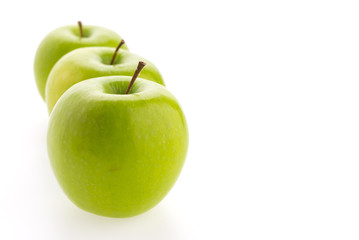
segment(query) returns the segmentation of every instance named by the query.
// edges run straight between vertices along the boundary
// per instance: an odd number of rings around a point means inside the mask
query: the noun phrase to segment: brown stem
[[[83,27],[82,26],[82,22],[80,21],[78,21],[79,31],[80,29],[80,34],[81,38],[84,37]]]
[[[122,40],[121,41],[117,47],[114,53],[110,64],[113,65],[114,62],[116,58],[118,52],[120,48],[125,42],[126,41]]]
[[[146,63],[141,61],[138,64],[137,68],[131,80],[125,93],[126,94],[128,94],[130,91],[134,83],[142,69],[145,67]]]

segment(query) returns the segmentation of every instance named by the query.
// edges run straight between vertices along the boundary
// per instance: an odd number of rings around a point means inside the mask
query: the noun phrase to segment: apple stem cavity
[[[134,83],[142,69],[145,67],[146,63],[141,61],[138,64],[137,68],[131,80],[125,93],[126,94],[128,94],[130,91]]]
[[[118,52],[121,47],[125,42],[126,41],[122,40],[121,41],[117,47],[113,55],[110,65],[113,65],[114,63]]]
[[[83,38],[84,36],[83,27],[82,26],[82,22],[80,21],[78,21],[78,24],[80,33],[80,37]]]

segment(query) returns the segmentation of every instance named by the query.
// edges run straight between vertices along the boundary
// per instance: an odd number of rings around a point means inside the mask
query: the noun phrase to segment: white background
[[[154,239],[158,240],[187,239],[359,239],[359,10],[358,1],[303,0],[299,1],[260,1],[256,0],[240,1],[186,1],[117,1],[40,1],[0,1],[0,8],[0,142],[0,239]],[[130,50],[153,61],[162,72],[168,88],[179,100],[187,117],[190,133],[190,145],[187,159],[181,175],[173,189],[161,203],[145,214],[129,219],[116,219],[101,217],[80,210],[69,201],[57,183],[50,166],[46,148],[46,135],[48,120],[46,107],[37,91],[33,74],[33,61],[37,46],[47,33],[61,25],[74,24],[80,19],[85,24],[100,25],[118,32],[126,41]]]

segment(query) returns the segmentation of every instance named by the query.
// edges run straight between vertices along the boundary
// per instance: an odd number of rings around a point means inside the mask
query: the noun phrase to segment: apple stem
[[[82,22],[80,21],[78,21],[78,24],[80,32],[80,36],[81,38],[84,37],[83,27],[82,26]]]
[[[121,47],[125,42],[126,41],[122,40],[121,41],[118,45],[114,53],[110,64],[113,65],[114,62],[116,58],[118,52]]]
[[[142,69],[145,67],[146,63],[141,61],[138,64],[137,68],[131,80],[125,93],[126,94],[128,94],[130,91],[134,83]]]

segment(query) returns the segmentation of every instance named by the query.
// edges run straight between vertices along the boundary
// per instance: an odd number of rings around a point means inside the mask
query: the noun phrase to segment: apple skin
[[[130,94],[119,94],[125,92],[131,78],[126,76],[108,76],[83,81],[71,87],[59,100],[50,116],[47,139],[49,158],[56,177],[62,188],[72,202],[82,209],[95,214],[110,217],[131,217],[142,213],[152,208],[164,198],[174,184],[179,175],[185,160],[188,144],[188,131],[185,117],[176,99],[166,88],[159,84],[147,80],[137,79],[134,84]]]
[[[115,75],[132,76],[140,60],[146,62],[146,66],[140,73],[139,77],[144,79],[153,81],[163,85],[165,84],[160,73],[153,63],[137,55],[125,50],[119,50],[116,56],[116,59],[113,65],[110,65],[115,49],[116,48],[104,47],[90,47],[77,49],[67,54],[58,61],[53,68],[48,78],[46,89],[46,103],[50,114],[54,106],[63,93],[73,85],[81,81],[92,78]]]
[[[51,32],[43,39],[38,48],[35,56],[34,65],[34,74],[38,89],[43,99],[45,99],[45,89],[48,76],[52,68],[59,59],[67,53],[78,48],[94,46],[99,46],[116,47],[122,39],[118,34],[106,28],[97,26],[85,25],[83,27],[84,37],[80,37],[80,31],[78,25],[71,25],[69,26],[65,26],[58,28]],[[127,49],[125,43],[121,48],[123,49]]]

